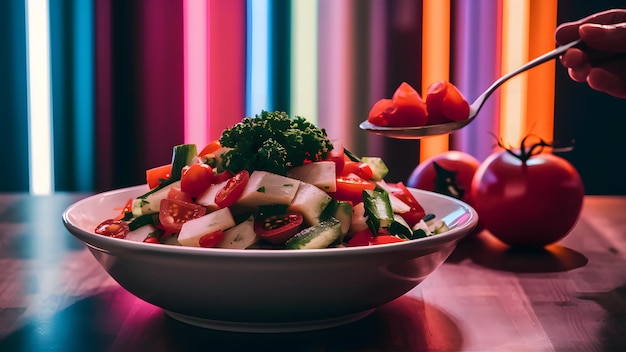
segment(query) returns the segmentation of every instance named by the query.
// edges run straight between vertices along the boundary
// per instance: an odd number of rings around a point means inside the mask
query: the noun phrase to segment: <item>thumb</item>
[[[598,24],[589,23],[579,26],[579,33],[582,40],[590,47],[599,50],[610,52],[626,52],[626,23],[610,24],[604,25]]]

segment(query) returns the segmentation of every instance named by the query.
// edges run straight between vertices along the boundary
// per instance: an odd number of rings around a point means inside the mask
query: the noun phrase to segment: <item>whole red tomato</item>
[[[504,150],[493,153],[482,163],[476,172],[471,189],[474,206],[479,215],[482,225],[503,242],[512,246],[544,246],[558,241],[567,235],[577,221],[582,205],[584,190],[582,180],[574,167],[564,159],[549,153],[541,153],[541,148],[549,145],[543,141],[528,148],[525,147],[525,138],[519,151]]]
[[[407,186],[411,187],[435,192],[451,196],[464,201],[470,205],[473,203],[470,189],[473,177],[480,164],[476,158],[467,153],[453,150],[441,153],[422,161],[411,173],[407,182]]]

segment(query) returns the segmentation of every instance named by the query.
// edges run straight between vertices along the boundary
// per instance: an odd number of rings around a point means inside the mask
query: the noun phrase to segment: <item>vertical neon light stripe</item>
[[[291,23],[292,39],[291,48],[292,46],[291,105],[291,115],[296,115],[304,117],[312,123],[317,124],[318,110],[317,111],[318,95],[318,60],[318,40],[317,36],[318,26],[318,0],[297,0],[292,2],[292,19]]]
[[[269,78],[272,74],[270,65],[269,34],[270,23],[269,22],[269,0],[247,0],[247,26],[246,85],[246,116],[254,116],[258,114],[263,110],[272,111],[274,109],[271,103],[273,99],[271,95],[272,91],[270,84]]]
[[[47,0],[26,0],[28,50],[27,56],[28,64],[29,134],[30,154],[30,193],[38,195],[45,195],[53,192],[53,162],[51,124],[50,54],[49,43],[49,13]]]
[[[430,84],[440,80],[449,80],[450,58],[450,0],[423,0],[423,8],[422,61],[422,88],[421,86],[422,97],[425,98],[427,89]],[[449,135],[431,137],[420,141],[420,159],[423,160],[432,156],[448,150],[449,146]]]
[[[523,65],[527,61],[528,52],[529,0],[503,0],[503,13],[502,68],[502,74],[508,73]],[[500,136],[505,143],[517,145],[526,132],[527,90],[528,74],[524,73],[511,79],[501,86]]]
[[[386,0],[372,0],[370,7],[369,30],[369,50],[368,54],[370,58],[369,67],[370,84],[369,85],[369,92],[365,106],[369,108],[363,113],[362,121],[365,119],[369,110],[380,98],[385,96],[385,87],[387,60],[386,49],[388,37],[386,25],[387,11]],[[384,152],[384,139],[376,135],[367,133],[367,155],[382,155]]]
[[[85,192],[93,191],[95,180],[94,176],[95,168],[95,161],[94,122],[95,118],[94,113],[94,45],[93,41],[94,35],[94,14],[92,1],[74,0],[74,12],[73,21],[75,28],[73,33],[74,37],[74,85],[75,89],[73,102],[74,106],[76,127],[74,131],[74,136],[76,159],[80,165],[80,169],[76,169],[77,190]]]
[[[528,71],[528,80],[527,95],[528,99],[527,131],[537,135],[547,141],[552,141],[554,132],[554,103],[556,62],[552,61],[539,66]],[[557,0],[531,0],[529,17],[532,22],[529,27],[529,50],[528,60],[532,60],[555,47],[553,34],[556,27],[557,7]]]
[[[196,143],[200,149],[208,143],[208,122],[209,117],[208,104],[208,50],[207,46],[208,16],[207,2],[203,0],[183,0],[183,29],[184,37],[183,41],[184,69],[184,143]]]
[[[354,148],[352,128],[356,124],[353,120],[353,84],[354,80],[352,68],[354,64],[352,55],[353,45],[350,38],[353,38],[352,27],[353,20],[352,16],[353,12],[348,1],[320,0],[319,24],[319,85],[318,89],[319,105],[318,125],[327,131],[331,139],[340,139],[347,148]]]
[[[499,20],[501,12],[497,1],[485,1],[463,0],[456,3],[454,16],[455,34],[454,54],[452,58],[454,67],[456,84],[467,100],[471,102],[476,98],[500,76],[500,34]],[[483,160],[493,152],[494,141],[490,134],[497,134],[499,130],[499,91],[496,91],[487,101],[480,111],[480,116],[470,124],[453,135],[453,149],[463,151],[474,156],[479,160]]]
[[[232,0],[226,1],[214,0],[209,2],[208,35],[209,71],[208,69],[209,84],[208,88],[209,100],[209,139],[217,139],[224,129],[239,121],[245,116],[246,102],[246,7],[246,0]]]

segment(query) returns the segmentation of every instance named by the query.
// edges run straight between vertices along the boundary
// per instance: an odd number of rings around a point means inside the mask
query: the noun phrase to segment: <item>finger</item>
[[[578,28],[580,25],[577,20],[576,22],[570,22],[562,24],[557,27],[555,31],[555,40],[559,46],[560,45],[566,44],[575,40],[579,39],[579,35]]]
[[[626,23],[603,25],[587,23],[580,26],[579,31],[581,39],[590,47],[599,50],[610,52],[626,52]]]
[[[583,82],[587,81],[587,78],[591,67],[587,65],[582,67],[574,68],[569,68],[568,71],[569,75],[574,81],[579,82]]]
[[[611,95],[620,98],[626,98],[626,82],[621,78],[603,69],[599,68],[592,68],[589,72],[587,82],[591,88]]]
[[[562,45],[581,38],[578,32],[578,28],[585,23],[608,24],[614,24],[624,22],[626,21],[626,9],[612,9],[593,14],[578,20],[564,23],[557,27],[555,31],[555,39],[558,44]]]
[[[564,66],[568,67],[575,68],[585,65],[589,62],[587,54],[581,50],[577,48],[571,48],[564,53],[561,58],[561,62]]]

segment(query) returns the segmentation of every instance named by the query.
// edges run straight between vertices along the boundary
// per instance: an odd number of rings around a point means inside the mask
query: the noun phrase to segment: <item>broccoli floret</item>
[[[332,143],[328,140],[326,131],[317,127],[299,115],[291,119],[287,113],[278,111],[274,112],[262,111],[261,115],[257,115],[253,118],[246,117],[232,127],[224,130],[220,138],[220,142],[223,147],[234,148],[222,154],[220,169],[235,173],[245,169],[251,172],[255,170],[262,170],[284,175],[293,167],[300,166],[306,162],[323,160],[333,148]]]

